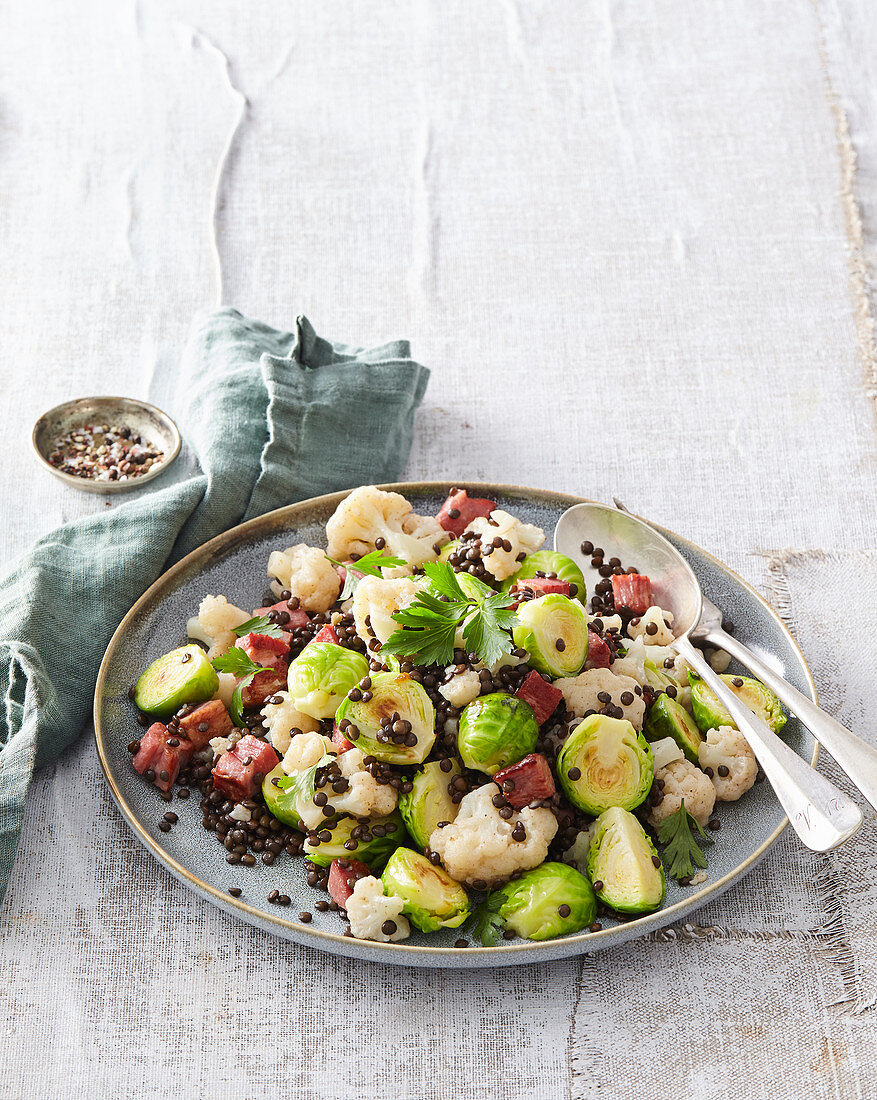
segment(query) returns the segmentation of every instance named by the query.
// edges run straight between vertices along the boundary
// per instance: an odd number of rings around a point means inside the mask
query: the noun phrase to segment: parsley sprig
[[[251,632],[269,636],[275,638],[281,638],[283,633],[282,628],[263,615],[251,618],[238,626],[233,628],[233,633],[239,637],[241,637]]]
[[[344,601],[355,592],[356,587],[363,576],[371,576],[382,578],[382,569],[402,566],[406,564],[402,558],[374,550],[360,558],[356,562],[348,563],[337,561],[326,555],[327,559],[334,565],[345,569],[345,582],[338,600]],[[354,571],[363,575],[355,576]]]
[[[457,630],[462,628],[462,635],[467,651],[477,653],[484,663],[490,665],[513,648],[509,632],[514,616],[514,596],[495,592],[486,584],[467,574],[464,589],[452,567],[446,563],[426,563],[423,568],[429,587],[421,591],[410,605],[396,612],[391,616],[400,626],[382,646],[381,654],[394,653],[413,657],[421,664],[448,664],[453,658]]]
[[[700,868],[707,868],[707,860],[692,829],[693,824],[702,843],[709,845],[713,843],[712,839],[687,810],[683,798],[679,810],[661,821],[657,828],[658,839],[664,850],[664,857],[668,864],[668,872],[672,878],[679,880],[695,874],[695,865]]]
[[[245,727],[245,721],[243,713],[242,690],[249,685],[257,674],[266,671],[274,671],[268,667],[256,665],[244,650],[238,647],[233,647],[227,654],[213,659],[212,666],[218,672],[229,673],[243,677],[237,685],[233,694],[229,711],[231,718],[237,727]]]
[[[336,756],[326,753],[314,765],[302,771],[278,779],[276,785],[280,790],[293,792],[294,803],[305,805],[312,801],[315,793],[317,771],[335,761]]]

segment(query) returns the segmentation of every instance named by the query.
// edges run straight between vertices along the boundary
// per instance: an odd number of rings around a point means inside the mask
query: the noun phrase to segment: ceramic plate
[[[344,926],[337,914],[315,912],[311,925],[293,919],[299,911],[312,910],[318,895],[304,883],[303,859],[282,856],[274,866],[228,866],[225,849],[202,828],[198,799],[173,802],[180,821],[167,835],[157,829],[167,804],[132,770],[127,745],[138,731],[126,690],[152,660],[185,642],[184,627],[205,593],[222,594],[243,608],[257,607],[266,591],[266,561],[271,550],[302,542],[325,547],[324,525],[345,493],[338,493],[309,500],[262,516],[215,538],[174,566],[145,593],[120,625],[108,647],[97,682],[94,716],[97,750],[113,796],[136,837],[185,886],[232,915],[279,936],[329,952],[377,962],[426,967],[476,967],[528,964],[597,950],[630,940],[684,918],[751,871],[779,837],[787,821],[767,782],[758,784],[738,803],[716,805],[723,826],[709,851],[709,880],[696,889],[669,882],[665,904],[658,912],[622,923],[604,919],[601,932],[581,933],[545,942],[503,941],[496,947],[453,948],[461,932],[453,929],[426,936],[414,930],[410,939],[398,944],[376,944],[342,936]],[[707,596],[733,620],[737,637],[765,657],[798,689],[816,698],[813,682],[800,651],[774,611],[746,583],[702,549],[659,527],[689,561]],[[522,519],[543,527],[550,548],[555,524],[562,512],[582,498],[520,487],[469,484],[474,496],[490,498]],[[404,483],[386,487],[404,493],[418,513],[435,514],[452,483]],[[783,737],[805,758],[815,758],[815,739],[794,719],[788,720]],[[268,892],[275,887],[292,898],[292,906],[283,910],[266,902]],[[242,897],[233,900],[227,888],[241,887]]]

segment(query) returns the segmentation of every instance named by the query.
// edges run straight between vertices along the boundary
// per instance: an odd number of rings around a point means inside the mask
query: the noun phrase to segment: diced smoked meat
[[[346,904],[353,891],[356,881],[360,878],[371,875],[371,871],[367,865],[359,861],[334,859],[331,863],[328,879],[328,891],[333,901],[341,908],[346,908]]]
[[[545,595],[557,593],[568,596],[572,596],[570,583],[558,579],[546,578],[527,578],[516,581],[511,590],[513,594],[527,588],[534,593],[537,598]]]
[[[238,639],[235,646],[244,650],[253,662],[261,666],[269,668],[277,667],[286,660],[289,650],[289,643],[282,638],[276,638],[270,635],[254,633],[252,632]]]
[[[348,740],[340,730],[336,724],[333,728],[332,741],[338,748],[340,754],[354,747],[353,743]]]
[[[287,685],[288,664],[285,660],[277,666],[255,675],[253,679],[241,692],[241,699],[244,707],[253,707],[263,705],[269,697],[285,689]]]
[[[609,645],[601,636],[592,631],[589,631],[588,638],[588,655],[587,662],[588,668],[609,668],[611,663],[611,654]]]
[[[276,623],[285,632],[290,632],[308,624],[310,619],[306,611],[299,608],[291,609],[286,601],[281,601],[273,605],[260,607],[253,610],[253,617],[259,617],[266,616],[272,611],[289,615],[288,621]]]
[[[486,517],[497,508],[496,502],[482,498],[469,498],[465,489],[453,492],[444,503],[436,517],[442,528],[456,538],[462,535],[473,520],[479,517]]]
[[[519,810],[533,802],[553,798],[556,790],[550,766],[544,755],[533,753],[493,775],[493,781],[501,787],[507,800],[514,809]],[[505,781],[512,781],[513,787],[508,790],[504,788]]]
[[[158,789],[166,792],[170,790],[180,771],[189,761],[194,750],[194,744],[178,736],[171,735],[164,724],[157,722],[148,728],[141,741],[139,750],[133,759],[133,766],[141,775],[150,770],[154,773],[154,784]],[[168,744],[169,741],[177,741],[176,745]]]
[[[240,739],[231,749],[220,757],[213,769],[214,787],[226,794],[229,799],[236,802],[252,797],[262,780],[278,763],[278,756],[271,746],[248,733]]]
[[[517,697],[528,703],[533,710],[538,724],[542,725],[555,710],[563,696],[561,691],[553,685],[544,680],[538,671],[533,670],[525,679],[516,693]]]
[[[233,729],[233,723],[224,703],[219,698],[200,705],[179,721],[180,729],[196,749],[202,749],[212,738],[224,736]]]
[[[622,574],[612,576],[612,586],[614,603],[616,610],[626,607],[635,614],[640,615],[644,614],[652,604],[651,589],[651,583],[648,576],[636,574]]]
[[[334,628],[330,625],[325,625],[316,635],[309,644],[318,643],[328,643],[339,644],[339,638]]]

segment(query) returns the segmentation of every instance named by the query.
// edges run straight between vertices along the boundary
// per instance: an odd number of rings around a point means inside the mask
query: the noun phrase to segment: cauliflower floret
[[[321,758],[329,753],[337,753],[337,748],[329,739],[318,733],[308,732],[292,738],[283,758],[281,764],[284,771],[287,775],[306,770],[318,763]]]
[[[544,531],[534,525],[522,523],[508,513],[496,508],[488,517],[478,517],[469,524],[468,529],[481,537],[484,568],[498,580],[504,580],[518,571],[521,563],[517,559],[520,554],[529,554],[539,549],[545,541]],[[510,545],[507,551],[504,544]]]
[[[267,702],[262,711],[263,723],[267,729],[270,742],[278,753],[284,754],[289,747],[291,739],[291,731],[296,728],[304,733],[316,732],[319,728],[319,723],[313,718],[298,711],[286,690],[276,693],[282,699],[278,704]]]
[[[726,651],[719,649],[709,651],[708,661],[714,671],[720,674],[726,672],[731,662],[731,656]]]
[[[367,576],[358,582],[353,598],[352,608],[357,632],[365,642],[374,636],[383,644],[399,626],[392,618],[393,613],[412,603],[421,589],[421,584],[409,577],[389,579]]]
[[[617,657],[612,664],[612,671],[617,675],[624,675],[632,678],[643,687],[648,683],[645,668],[645,659],[650,657],[641,638],[637,638],[629,642],[625,639],[621,640],[627,654],[623,657]]]
[[[481,681],[476,671],[468,670],[454,676],[448,683],[441,686],[438,690],[454,707],[460,708],[464,707],[479,696],[481,688]]]
[[[220,756],[229,751],[237,742],[241,737],[243,733],[239,730],[233,730],[226,736],[217,737],[210,739],[209,746],[213,753],[213,760],[216,761]]]
[[[663,783],[663,799],[658,805],[651,808],[648,820],[654,827],[678,810],[684,797],[686,809],[702,827],[706,826],[715,804],[716,792],[708,776],[688,760],[683,759],[674,761],[665,767],[656,770],[655,778]]]
[[[722,726],[709,730],[698,750],[699,763],[705,772],[708,767],[713,774],[707,773],[715,789],[718,801],[735,801],[753,786],[758,770],[757,760],[743,734],[735,728],[728,726]],[[723,776],[719,769],[728,769]]]
[[[667,766],[674,761],[684,759],[684,754],[673,737],[667,737],[651,743],[654,770],[657,771]]]
[[[590,626],[597,619],[602,625],[601,629],[604,631],[616,630],[620,632],[623,626],[623,621],[620,615],[615,614],[609,615],[604,615],[588,615],[588,622]]]
[[[583,875],[588,876],[587,861],[591,838],[591,829],[585,829],[578,833],[574,842],[562,855],[562,861],[574,867]]]
[[[379,784],[364,767],[362,751],[352,747],[338,756],[338,765],[342,775],[348,780],[348,789],[341,794],[333,793],[329,794],[328,803],[332,805],[338,813],[346,813],[358,817],[372,817],[389,815],[396,807],[398,798],[396,790],[392,786]]]
[[[334,793],[328,787],[322,792],[328,795],[328,803],[340,814],[350,814],[357,817],[385,816],[393,812],[397,804],[398,794],[392,786],[379,784],[364,767],[362,753],[355,747],[337,756],[337,763],[342,775],[348,780],[347,790],[341,793]],[[335,753],[337,749],[329,739],[317,733],[303,733],[293,737],[282,761],[283,770],[289,775],[305,771],[314,766],[326,755]],[[297,798],[295,808],[303,824],[310,829],[316,828],[325,816],[324,807],[319,807],[310,799]]]
[[[268,560],[267,573],[271,579],[271,589],[278,598],[282,590],[287,590],[300,601],[300,605],[304,610],[320,613],[329,609],[337,600],[341,587],[341,581],[335,568],[322,550],[301,543],[281,551],[272,551]]]
[[[292,738],[281,762],[282,770],[289,776],[305,771],[319,763],[324,756],[336,753],[338,748],[329,739],[318,733],[311,732],[299,734]],[[305,799],[298,793],[295,802],[295,809],[303,825],[309,829],[314,829],[321,823],[324,817],[323,809],[315,805],[311,798]]]
[[[557,821],[551,810],[525,808],[508,819],[502,818],[492,800],[497,792],[496,784],[488,783],[465,796],[460,803],[458,815],[452,824],[434,830],[429,839],[429,847],[439,855],[449,874],[458,881],[489,887],[508,878],[514,871],[531,869],[545,861],[549,845],[557,830]],[[512,831],[520,821],[526,836],[520,841],[512,839]]]
[[[400,494],[380,490],[373,486],[363,486],[350,493],[338,506],[326,526],[329,556],[337,560],[346,561],[353,553],[361,556],[376,549],[375,542],[381,537],[388,554],[403,558],[409,565],[398,571],[387,571],[392,575],[404,575],[410,572],[410,568],[437,559],[440,548],[449,537],[436,519],[415,514],[410,503]]]
[[[384,895],[381,880],[372,876],[364,876],[356,881],[352,895],[348,899],[346,909],[351,931],[356,938],[384,942],[392,942],[407,938],[410,933],[410,926],[408,920],[401,913],[405,903],[401,898]],[[388,934],[383,931],[383,924],[389,920],[395,924],[395,930]]]
[[[201,601],[198,616],[188,619],[187,632],[189,637],[209,645],[208,656],[211,660],[228,652],[238,639],[233,630],[252,617],[248,613],[229,603],[225,596],[215,596],[207,594]]]
[[[673,643],[675,636],[671,628],[674,620],[673,613],[654,604],[641,616],[637,619],[632,620],[628,627],[627,633],[632,639],[641,637],[645,645],[655,645],[666,646]],[[654,630],[649,629],[654,626]]]
[[[646,667],[646,661],[650,662],[651,667],[675,682],[677,691],[675,698],[686,710],[690,704],[690,688],[687,677],[688,665],[684,658],[675,653],[672,649],[662,646],[646,646],[642,635],[629,642],[624,640],[627,655],[615,659],[611,667],[614,673],[633,677],[642,687],[650,683],[650,673]],[[652,686],[664,686],[662,681],[655,679],[652,671]]]
[[[609,669],[586,670],[573,678],[561,678],[554,683],[562,693],[568,709],[575,716],[584,717],[588,712],[599,712],[606,704],[598,698],[598,694],[609,693],[612,704],[622,710],[624,718],[631,722],[635,729],[641,729],[646,706],[639,691],[639,685],[635,679],[626,675],[617,675]]]

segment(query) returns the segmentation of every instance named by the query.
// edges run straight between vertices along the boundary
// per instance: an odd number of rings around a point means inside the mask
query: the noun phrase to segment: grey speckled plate
[[[168,835],[156,828],[166,806],[133,770],[126,747],[137,731],[127,689],[147,664],[166,651],[184,643],[185,624],[205,593],[221,593],[244,608],[258,606],[266,590],[266,561],[271,550],[299,542],[325,546],[324,526],[344,492],[309,500],[259,517],[214,539],[173,567],[146,592],[121,624],[107,650],[97,683],[94,713],[97,748],[112,794],[137,838],[180,882],[227,912],[275,934],[325,951],[372,961],[423,967],[480,967],[525,964],[593,951],[636,938],[687,916],[752,870],[775,842],[788,822],[767,783],[758,784],[738,803],[718,804],[723,826],[710,850],[709,880],[697,888],[669,884],[664,907],[656,913],[622,923],[605,921],[601,932],[577,934],[546,942],[504,941],[492,948],[454,949],[459,930],[447,930],[428,936],[414,932],[409,940],[388,946],[343,937],[343,925],[337,914],[314,912],[313,924],[305,925],[288,916],[312,908],[317,896],[304,882],[303,860],[283,857],[273,866],[228,866],[223,847],[202,828],[197,799],[173,804],[181,820]],[[748,585],[705,551],[660,528],[689,561],[706,593],[734,622],[739,639],[776,662],[785,678],[815,699],[815,688],[802,655],[776,614]],[[549,547],[557,517],[581,498],[514,486],[470,485],[474,495],[490,498],[523,519],[543,527]],[[452,483],[405,483],[386,487],[402,492],[420,513],[435,514]],[[815,759],[817,746],[808,731],[790,718],[783,736],[802,756]],[[292,907],[281,910],[265,901],[272,887],[292,897]],[[232,885],[243,889],[237,901],[226,892]]]

